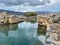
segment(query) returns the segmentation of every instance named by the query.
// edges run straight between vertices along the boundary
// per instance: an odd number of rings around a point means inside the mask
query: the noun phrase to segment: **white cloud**
[[[46,5],[47,2],[47,4],[51,3],[50,0],[0,0],[0,3],[4,3],[6,5],[11,5],[9,6],[14,5],[20,5],[24,3],[30,3],[30,5],[34,5],[32,6],[37,5]]]
[[[49,0],[52,2],[48,5],[51,5],[55,3],[57,1],[53,0]]]
[[[11,3],[14,3],[11,6],[7,6],[3,3],[0,4],[0,9],[14,10],[13,11],[17,11],[17,12],[27,12],[27,11],[41,11],[41,10],[47,10],[50,9],[55,6],[55,3],[57,5],[58,2],[60,2],[59,0],[50,0],[52,2],[46,5],[39,5],[40,4],[40,2],[42,2],[43,0],[39,0],[38,1],[36,0],[36,1],[35,0],[32,1],[32,0],[30,0],[30,2],[28,0],[26,0],[27,2],[24,2],[24,3],[17,5],[14,4],[16,2],[16,3],[19,2],[19,1],[16,0],[10,0]],[[32,3],[32,4],[30,3],[31,1],[33,2],[34,1],[35,1],[34,4]],[[39,4],[36,5],[35,3],[37,2]],[[22,2],[25,1],[23,0]],[[35,6],[33,6],[35,4]],[[14,1],[16,1],[14,2]],[[41,1],[39,2],[39,1]],[[7,1],[7,0],[6,0]],[[31,5],[30,4],[31,4]],[[32,5],[32,6],[31,6]]]
[[[40,0],[40,2],[43,2],[43,0]]]
[[[21,12],[23,12],[34,11],[33,8],[34,7],[24,6],[23,4],[21,5],[9,7],[10,9],[14,9],[14,11]]]

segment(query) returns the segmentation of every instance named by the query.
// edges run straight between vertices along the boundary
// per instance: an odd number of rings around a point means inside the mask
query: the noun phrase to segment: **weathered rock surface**
[[[25,20],[27,18],[20,16],[14,15],[10,15],[5,12],[1,13],[0,14],[0,24],[12,23],[17,23]]]
[[[21,18],[17,16],[13,15],[12,15],[8,17],[9,19],[8,18],[8,23],[17,23],[21,21],[25,21],[23,20],[21,20]]]
[[[49,17],[45,16],[42,16],[38,15],[37,17],[37,21],[39,25],[46,25],[47,27],[51,27],[50,26],[52,22],[52,21]]]

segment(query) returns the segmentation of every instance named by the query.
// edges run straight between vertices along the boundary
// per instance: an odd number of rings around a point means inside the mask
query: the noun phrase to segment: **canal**
[[[46,31],[42,30],[40,26],[39,27],[37,22],[22,22],[18,24],[0,25],[0,45],[45,45],[45,34],[46,34]],[[39,30],[40,30],[40,31]],[[39,31],[39,32],[38,32]]]

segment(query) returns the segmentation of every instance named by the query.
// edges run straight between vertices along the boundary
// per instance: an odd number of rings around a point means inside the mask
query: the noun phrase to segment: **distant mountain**
[[[39,11],[41,12],[37,12],[37,14],[50,14],[55,12],[45,11]]]
[[[3,10],[0,9],[0,12],[8,12],[6,13],[13,15],[11,14],[20,15],[24,15],[24,12],[17,12],[15,11]]]
[[[8,12],[6,13],[13,15],[11,14],[18,15],[24,15],[25,12],[17,12],[15,11],[3,10],[0,9],[0,12]],[[48,14],[53,13],[55,12],[45,11],[39,11],[35,13],[40,14]]]

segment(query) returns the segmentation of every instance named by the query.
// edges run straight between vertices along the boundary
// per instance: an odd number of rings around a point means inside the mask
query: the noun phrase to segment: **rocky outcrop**
[[[17,16],[12,15],[8,17],[9,19],[8,18],[8,23],[17,23],[21,21],[19,20],[18,16]]]
[[[1,13],[0,14],[0,24],[4,24],[11,23],[9,24],[16,23],[17,23],[25,20],[26,18],[26,17],[14,15],[10,15],[5,12]]]
[[[37,17],[37,21],[39,25],[46,25],[47,27],[51,27],[50,26],[52,22],[52,21],[49,17],[45,16],[38,15]]]

